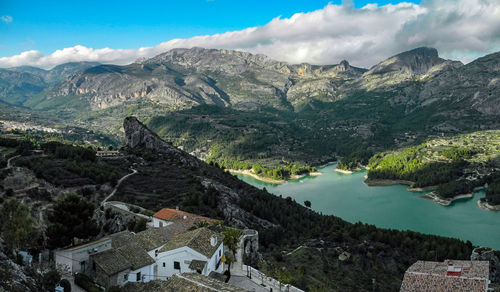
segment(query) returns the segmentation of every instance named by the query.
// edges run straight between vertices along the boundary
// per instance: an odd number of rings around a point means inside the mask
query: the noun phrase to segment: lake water
[[[477,205],[477,201],[485,195],[484,191],[477,191],[473,198],[456,201],[449,206],[443,206],[418,197],[426,192],[407,192],[406,187],[401,185],[378,187],[369,187],[363,183],[366,170],[349,175],[333,171],[337,165],[333,164],[320,169],[321,176],[309,176],[280,185],[266,183],[255,179],[250,176],[238,174],[239,178],[259,188],[265,188],[271,193],[285,197],[289,196],[302,204],[306,200],[311,201],[311,208],[324,214],[334,215],[350,222],[359,222],[373,224],[380,227],[414,231],[469,240],[475,245],[489,246],[495,249],[500,249],[500,212],[482,210]]]

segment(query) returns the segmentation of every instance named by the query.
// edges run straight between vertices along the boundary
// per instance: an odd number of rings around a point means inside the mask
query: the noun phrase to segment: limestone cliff
[[[126,141],[126,145],[131,148],[143,148],[148,149],[159,152],[174,153],[182,154],[180,153],[182,152],[170,144],[161,139],[158,135],[150,130],[142,123],[135,117],[128,117],[124,119],[123,127],[125,131]]]

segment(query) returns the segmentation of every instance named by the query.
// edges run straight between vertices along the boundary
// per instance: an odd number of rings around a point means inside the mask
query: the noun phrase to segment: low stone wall
[[[242,265],[243,271],[246,271],[246,276],[250,279],[255,283],[265,288],[271,288],[275,291],[286,292],[304,292],[304,291],[291,285],[282,283],[277,280],[273,278],[268,276],[262,272],[250,266]]]

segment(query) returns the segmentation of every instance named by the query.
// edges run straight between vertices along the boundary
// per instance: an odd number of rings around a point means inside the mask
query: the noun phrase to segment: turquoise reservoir
[[[255,179],[250,176],[237,174],[238,177],[248,183],[260,188],[265,188],[271,193],[285,197],[289,196],[302,204],[306,200],[311,201],[311,208],[324,214],[334,215],[350,222],[359,222],[373,224],[379,227],[403,230],[407,229],[424,233],[457,238],[464,240],[469,240],[475,245],[489,246],[500,251],[500,212],[482,210],[477,205],[477,201],[485,195],[484,191],[477,191],[473,198],[458,200],[448,206],[442,206],[431,201],[419,197],[426,192],[410,192],[406,190],[407,186],[399,185],[379,187],[369,187],[363,183],[366,171],[362,171],[351,174],[343,174],[333,171],[337,165],[333,164],[319,169],[321,176],[309,176],[280,185],[267,183]]]

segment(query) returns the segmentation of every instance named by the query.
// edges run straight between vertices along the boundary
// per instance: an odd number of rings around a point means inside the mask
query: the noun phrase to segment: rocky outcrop
[[[0,237],[0,292],[7,291],[44,291],[43,289],[35,279],[35,277],[41,277],[41,275],[36,274],[33,269],[28,270],[27,268],[17,264],[8,257],[4,252],[3,241]]]
[[[143,148],[148,149],[159,152],[171,152],[180,154],[182,152],[170,144],[161,139],[158,135],[150,130],[142,123],[135,117],[127,117],[124,121],[123,126],[125,133],[126,141],[126,145],[131,148]]]

